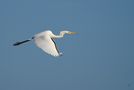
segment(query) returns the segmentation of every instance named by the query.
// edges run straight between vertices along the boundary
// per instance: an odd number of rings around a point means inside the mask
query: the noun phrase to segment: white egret
[[[28,42],[32,40],[34,40],[34,41],[38,48],[39,47],[40,48],[47,53],[53,56],[58,57],[56,56],[61,56],[62,55],[61,51],[60,53],[57,47],[55,41],[54,43],[54,39],[58,38],[62,38],[64,35],[65,34],[76,34],[76,32],[65,31],[61,31],[59,35],[55,35],[49,30],[46,31],[42,32],[37,34],[33,37],[30,39],[29,39],[22,41],[17,42],[13,44],[13,46],[17,46],[24,43]]]

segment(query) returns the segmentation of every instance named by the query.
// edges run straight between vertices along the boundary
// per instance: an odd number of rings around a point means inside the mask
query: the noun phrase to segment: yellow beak
[[[70,32],[67,34],[78,34],[75,32]]]

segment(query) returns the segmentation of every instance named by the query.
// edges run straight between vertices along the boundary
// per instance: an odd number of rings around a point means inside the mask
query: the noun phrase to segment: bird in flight
[[[48,54],[53,55],[51,56],[57,57],[62,55],[61,51],[60,53],[54,40],[54,39],[59,38],[65,37],[63,36],[66,34],[76,34],[76,32],[66,31],[61,31],[59,35],[55,35],[51,32],[53,31],[48,30],[46,31],[44,31],[35,35],[30,39],[29,39],[22,41],[17,42],[13,44],[13,46],[17,46],[24,43],[34,40],[35,43],[37,47],[41,49]]]

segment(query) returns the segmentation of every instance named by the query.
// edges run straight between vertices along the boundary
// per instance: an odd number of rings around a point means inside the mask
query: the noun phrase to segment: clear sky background
[[[134,90],[134,4],[134,0],[0,0],[0,65],[0,90]],[[38,48],[37,48],[33,42],[28,43],[17,47],[13,47],[12,44],[17,41],[27,39],[38,33],[43,31],[47,29],[52,30],[55,34],[59,34],[60,30],[68,30],[78,32],[78,35],[65,35],[65,37],[56,41],[57,44],[61,52],[63,52],[63,57],[55,58],[49,55],[48,55]]]

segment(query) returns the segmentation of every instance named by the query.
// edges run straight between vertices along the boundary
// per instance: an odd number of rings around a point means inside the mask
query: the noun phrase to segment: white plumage
[[[38,47],[40,48],[47,53],[52,55],[53,56],[60,56],[60,54],[57,48],[57,47],[54,42],[50,36],[50,32],[52,34],[51,32],[47,31],[40,33],[36,35],[35,34],[35,39],[34,39],[37,46]]]
[[[55,35],[49,30],[36,34],[32,39],[25,40],[20,42],[16,42],[16,43],[12,45],[16,46],[21,44],[32,40],[33,38],[35,42],[36,45],[38,45],[36,46],[40,48],[45,52],[53,56],[58,57],[56,56],[61,56],[62,55],[61,51],[60,53],[57,47],[55,42],[54,41],[55,38],[61,38],[65,35],[63,34],[75,34],[75,32],[65,31],[61,31],[59,35]]]

